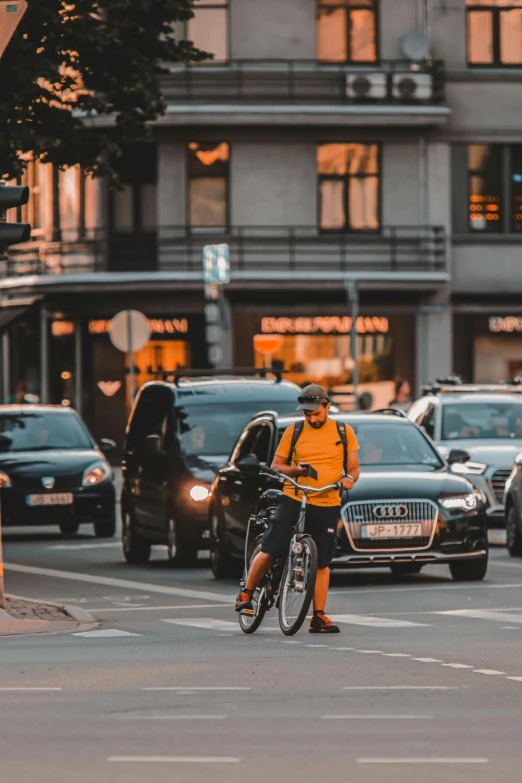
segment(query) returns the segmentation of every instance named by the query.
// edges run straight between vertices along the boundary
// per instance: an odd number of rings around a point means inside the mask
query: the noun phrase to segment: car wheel
[[[506,517],[506,526],[507,548],[511,557],[522,557],[522,536],[519,525],[518,515],[514,506],[511,506]]]
[[[112,538],[116,531],[116,521],[114,513],[111,517],[104,519],[97,520],[93,522],[93,526],[94,532],[96,537],[101,538]]]
[[[123,553],[126,561],[130,563],[144,563],[149,560],[151,548],[151,542],[137,535],[133,527],[131,516],[125,509],[122,513],[122,543]]]
[[[416,563],[395,563],[390,566],[391,573],[395,575],[414,575],[420,573],[422,569],[422,564]]]
[[[79,527],[79,523],[73,520],[64,522],[59,525],[59,529],[62,536],[71,536],[75,535],[78,531]]]
[[[170,512],[167,519],[168,533],[168,557],[173,567],[180,568],[194,567],[197,563],[198,555],[198,546],[187,540],[175,519],[172,512]]]
[[[233,578],[239,578],[243,571],[243,564],[241,560],[231,557],[226,547],[226,543],[224,538],[222,525],[216,512],[213,511],[211,517],[211,525],[212,537],[210,549],[210,564],[213,575],[217,580]]]
[[[483,557],[472,560],[463,560],[450,563],[450,571],[452,576],[455,581],[480,581],[484,579],[486,575],[488,567],[488,555],[483,556]]]

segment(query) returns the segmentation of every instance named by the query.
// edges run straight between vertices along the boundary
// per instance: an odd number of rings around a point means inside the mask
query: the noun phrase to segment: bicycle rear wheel
[[[289,636],[294,635],[301,627],[307,615],[313,596],[316,580],[318,561],[317,546],[309,535],[300,535],[296,540],[302,547],[300,552],[294,553],[292,560],[289,556],[286,562],[281,581],[279,604],[279,622],[282,632]]]
[[[253,607],[255,611],[255,615],[248,615],[239,613],[238,617],[241,630],[248,635],[252,634],[258,629],[262,622],[266,613],[268,606],[268,601],[266,593],[266,580],[263,580],[261,586],[256,589],[252,598]],[[255,541],[250,554],[249,565],[261,549],[261,540]]]

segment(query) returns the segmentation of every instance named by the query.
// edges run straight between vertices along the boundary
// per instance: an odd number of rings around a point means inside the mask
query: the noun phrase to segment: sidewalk
[[[55,604],[47,603],[12,595],[6,595],[6,610],[0,610],[0,636],[27,634],[69,632],[76,630],[81,626],[83,631],[97,622],[90,614],[79,608],[72,606],[62,606]]]

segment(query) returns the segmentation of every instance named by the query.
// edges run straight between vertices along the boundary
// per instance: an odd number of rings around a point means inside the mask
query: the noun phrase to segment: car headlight
[[[209,489],[200,485],[194,485],[189,492],[191,499],[197,502],[207,500],[210,494]]]
[[[459,474],[470,475],[480,475],[484,473],[488,465],[481,463],[467,462],[465,463],[452,463],[451,468],[452,472]]]
[[[477,496],[474,492],[463,495],[449,496],[440,498],[439,501],[443,508],[450,510],[462,510],[467,511],[474,510],[477,505]]]
[[[6,473],[2,472],[0,472],[0,488],[12,487],[11,486],[11,482],[10,478]]]
[[[82,480],[82,486],[92,486],[110,478],[111,476],[111,471],[107,464],[100,460],[93,463],[85,469]]]

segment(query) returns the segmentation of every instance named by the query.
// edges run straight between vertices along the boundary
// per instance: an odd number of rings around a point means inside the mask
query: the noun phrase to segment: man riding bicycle
[[[324,388],[312,383],[303,389],[298,399],[298,409],[303,411],[306,420],[286,428],[271,467],[300,483],[319,487],[339,482],[342,490],[352,489],[360,474],[358,455],[359,444],[352,428],[329,418],[330,403]],[[337,546],[337,527],[340,516],[340,497],[338,489],[331,489],[308,496],[305,531],[310,534],[316,544],[318,552],[318,568],[313,600],[313,615],[309,629],[310,633],[339,633],[339,629],[324,613],[329,584],[329,565],[335,554]],[[263,536],[262,549],[252,562],[245,587],[236,600],[235,608],[238,612],[253,613],[252,595],[277,559],[286,557],[295,525],[299,517],[302,493],[286,482],[274,516]],[[317,472],[317,477],[310,478],[309,467]]]

